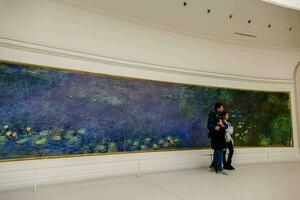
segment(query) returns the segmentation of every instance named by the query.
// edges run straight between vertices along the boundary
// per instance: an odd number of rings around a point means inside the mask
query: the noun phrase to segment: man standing
[[[225,133],[225,130],[220,121],[222,114],[224,110],[224,105],[221,103],[216,103],[214,109],[210,113],[208,118],[207,127],[209,131],[209,135],[208,135],[211,140],[211,146],[214,150],[214,153],[213,160],[209,168],[210,172],[211,171],[221,172],[222,174],[226,174],[219,165],[220,156],[221,156],[222,158],[223,154],[222,150],[220,151],[220,148],[223,144],[223,139],[221,135],[216,135],[218,134]],[[219,155],[220,154],[219,152],[222,152],[222,155]],[[224,129],[224,131],[222,130],[220,129]],[[224,136],[224,140],[225,142],[225,138]]]

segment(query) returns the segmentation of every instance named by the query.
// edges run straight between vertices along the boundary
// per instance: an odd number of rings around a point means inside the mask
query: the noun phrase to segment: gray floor
[[[115,199],[130,200],[148,200],[176,200],[180,199],[189,200],[209,199],[252,200],[300,200],[300,162],[297,163],[281,163],[266,165],[250,165],[240,166],[234,171],[230,171],[228,176],[220,175],[210,172],[206,169],[200,169],[148,174],[143,175],[140,177],[130,176],[109,178],[70,183],[43,186],[39,187],[37,192],[33,192],[33,188],[26,188],[19,190],[15,190],[0,192],[0,200],[32,200],[36,199],[41,200],[85,200],[94,199],[117,200]]]

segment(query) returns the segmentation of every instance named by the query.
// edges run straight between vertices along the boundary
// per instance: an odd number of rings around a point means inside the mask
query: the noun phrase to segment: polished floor
[[[212,200],[273,200],[300,200],[300,162],[292,163],[279,163],[267,165],[249,165],[237,166],[236,171],[230,171],[228,176],[220,175],[210,172],[206,169],[198,169],[148,174],[141,175],[140,177],[130,176],[107,178],[78,182],[39,186],[37,192],[33,192],[33,188],[25,188],[17,190],[4,191],[0,192],[0,200],[95,200],[157,200],[201,200],[199,199]]]

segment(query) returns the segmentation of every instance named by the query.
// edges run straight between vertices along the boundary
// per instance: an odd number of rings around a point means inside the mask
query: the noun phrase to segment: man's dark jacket
[[[212,135],[212,134],[215,129],[216,124],[217,126],[217,121],[220,116],[219,115],[217,111],[216,110],[212,110],[209,114],[208,120],[207,123],[207,127],[209,131],[208,136],[210,139]]]
[[[222,150],[226,147],[225,132],[225,128],[223,127],[221,128],[219,129],[221,130],[215,130],[212,132],[211,139],[211,147],[215,150]]]

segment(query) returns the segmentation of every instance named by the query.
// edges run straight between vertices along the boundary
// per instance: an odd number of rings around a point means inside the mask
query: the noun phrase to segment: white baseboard
[[[62,182],[78,181],[98,178],[118,176],[129,175],[133,175],[140,176],[145,173],[149,173],[166,171],[198,168],[203,167],[207,167],[211,161],[212,150],[189,150],[187,151],[175,151],[165,152],[143,153],[108,155],[65,158],[49,159],[25,161],[7,162],[0,163],[0,191],[25,187],[30,187],[34,188],[35,184],[38,186],[48,184],[52,184]],[[252,164],[263,163],[268,164],[276,162],[287,162],[300,161],[300,155],[298,149],[294,148],[237,148],[234,154],[233,161],[235,165]]]

